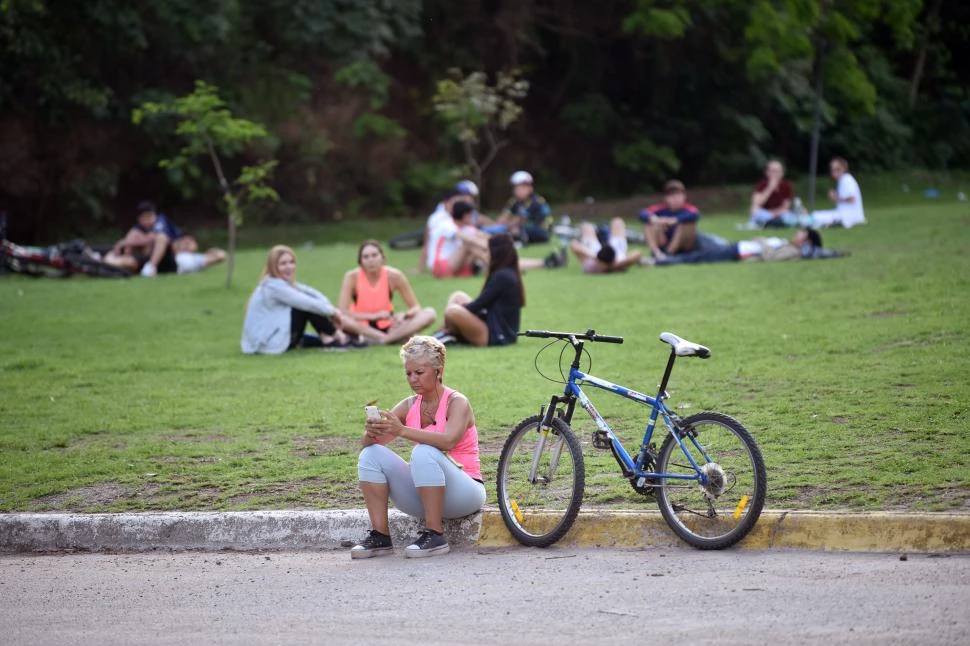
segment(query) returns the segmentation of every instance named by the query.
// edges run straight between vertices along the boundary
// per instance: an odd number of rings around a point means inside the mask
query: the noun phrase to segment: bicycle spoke
[[[505,522],[512,533],[524,544],[543,546],[553,543],[569,530],[581,503],[584,480],[584,467],[580,445],[566,424],[556,419],[552,429],[539,430],[539,417],[534,417],[520,424],[507,441],[500,458],[498,478],[498,500]]]
[[[760,452],[750,435],[736,420],[716,413],[701,413],[690,418],[690,425],[697,437],[684,437],[683,445],[701,469],[702,478],[691,481],[665,479],[658,494],[658,502],[666,520],[680,537],[695,546],[705,548],[722,548],[740,540],[752,527],[760,514],[765,495],[764,468]],[[658,471],[692,478],[698,473],[684,457],[683,451],[672,436],[663,443],[658,460]]]

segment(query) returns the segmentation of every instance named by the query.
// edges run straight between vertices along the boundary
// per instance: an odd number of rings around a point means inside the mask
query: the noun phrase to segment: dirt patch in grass
[[[194,434],[184,433],[179,433],[175,434],[170,434],[163,436],[166,440],[174,442],[209,443],[221,443],[233,441],[231,437],[218,433]]]
[[[120,501],[126,501],[134,499],[147,499],[155,495],[159,490],[159,486],[155,484],[147,484],[137,487],[126,486],[115,482],[106,483],[81,487],[68,491],[37,498],[30,501],[29,508],[38,511],[47,511],[52,510],[59,511],[84,512],[99,508],[109,507]]]
[[[356,454],[360,449],[360,439],[356,437],[334,436],[325,436],[316,438],[298,437],[292,438],[292,454],[303,459],[311,459],[323,455],[347,454],[351,453]]]
[[[249,491],[231,496],[225,502],[228,506],[251,509],[270,508],[302,509],[321,508],[341,508],[358,507],[362,506],[362,498],[356,486],[348,487],[343,483],[338,483],[322,478],[312,478],[292,482],[274,483],[255,487]]]

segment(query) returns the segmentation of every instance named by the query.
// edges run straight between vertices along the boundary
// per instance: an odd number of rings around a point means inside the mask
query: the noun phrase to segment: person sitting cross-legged
[[[533,176],[529,172],[521,170],[515,172],[510,178],[513,194],[505,206],[497,221],[499,225],[506,225],[515,239],[524,244],[544,243],[549,241],[550,207],[544,198],[535,192]]]
[[[343,281],[338,301],[339,307],[344,317],[354,319],[383,333],[385,343],[396,342],[407,338],[435,322],[436,314],[433,308],[421,306],[405,274],[398,269],[386,265],[384,251],[377,240],[365,240],[358,249],[358,267],[347,272]],[[400,295],[408,309],[395,315],[392,298],[395,292]]]
[[[818,227],[842,226],[848,228],[866,223],[861,192],[858,182],[850,172],[848,163],[843,157],[834,157],[830,163],[830,175],[837,185],[827,193],[829,197],[835,204],[835,209],[829,210],[815,211],[810,215],[813,226]]]
[[[794,189],[790,181],[784,177],[784,166],[780,161],[772,159],[768,162],[765,168],[765,176],[755,185],[752,195],[748,228],[792,227],[797,225],[803,220],[802,216],[793,209]]]
[[[678,180],[670,180],[665,184],[663,202],[653,205],[642,210],[639,217],[643,224],[644,238],[654,257],[659,260],[667,256],[696,250],[698,238],[697,225],[700,218],[700,212],[696,207],[686,201],[686,190],[684,184]]]
[[[389,529],[388,505],[390,499],[398,509],[411,516],[423,519],[425,528],[404,551],[405,558],[428,557],[447,553],[450,549],[443,532],[443,519],[464,517],[478,511],[487,499],[480,466],[478,435],[474,413],[467,397],[444,385],[446,347],[435,338],[416,335],[402,346],[401,354],[407,382],[415,394],[401,401],[391,411],[380,411],[380,419],[366,421],[362,448],[358,460],[358,477],[371,525],[369,535],[351,549],[351,559],[358,559],[390,554],[393,550]],[[399,437],[414,443],[408,463],[385,445]]]

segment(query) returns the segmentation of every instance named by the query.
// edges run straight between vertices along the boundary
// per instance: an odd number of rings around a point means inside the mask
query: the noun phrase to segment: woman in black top
[[[443,327],[435,336],[445,343],[461,341],[478,346],[511,344],[516,342],[520,324],[521,309],[525,304],[525,295],[519,267],[519,257],[512,238],[507,233],[491,236],[488,242],[489,254],[489,264],[487,276],[481,293],[474,301],[464,292],[456,292],[450,296],[445,312]]]

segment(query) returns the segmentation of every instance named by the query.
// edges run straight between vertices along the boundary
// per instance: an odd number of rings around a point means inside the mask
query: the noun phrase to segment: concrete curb
[[[889,552],[970,552],[970,514],[873,512],[869,513],[844,513],[797,511],[764,511],[754,529],[737,547],[743,549],[803,549],[828,551]],[[641,547],[659,547],[668,548],[687,547],[669,528],[658,511],[581,511],[574,527],[558,544],[579,547],[606,546],[630,548]],[[499,512],[485,513],[478,545],[495,547],[518,544],[506,529]]]
[[[0,515],[0,553],[71,550],[136,552],[158,550],[185,551],[338,549],[347,542],[364,537],[370,525],[366,510],[330,510],[322,511],[192,512],[126,513],[110,514],[20,513]],[[471,516],[449,522],[445,530],[450,542],[457,546],[473,545],[480,531],[482,512]],[[392,538],[399,544],[417,535],[421,528],[419,521],[392,509],[390,515]]]
[[[64,551],[68,550],[136,552],[158,550],[273,550],[336,549],[364,535],[370,523],[364,510],[315,511],[189,512],[98,514],[30,513],[0,514],[0,553]],[[970,552],[970,514],[927,513],[841,513],[794,511],[765,511],[752,533],[738,547],[745,549],[803,549],[833,551],[898,552]],[[582,511],[571,531],[557,545],[568,547],[689,548],[670,531],[657,511]],[[518,544],[505,527],[498,510],[488,509],[472,516],[447,522],[445,531],[452,546],[511,547]],[[418,521],[392,509],[391,532],[396,544],[400,545],[421,530]]]

